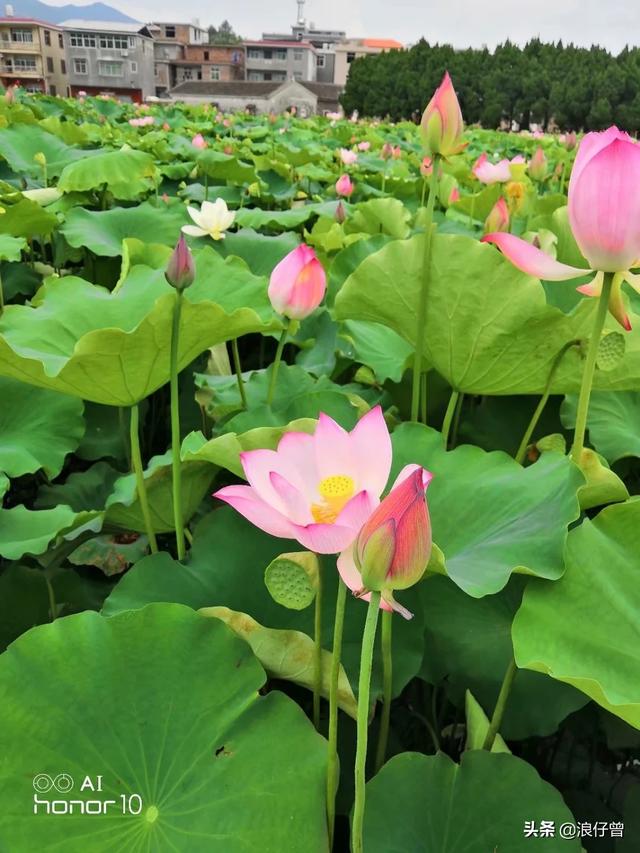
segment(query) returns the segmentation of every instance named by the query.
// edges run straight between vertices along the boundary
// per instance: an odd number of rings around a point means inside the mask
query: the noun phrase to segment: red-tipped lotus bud
[[[423,177],[429,177],[433,172],[433,163],[432,158],[425,156],[422,161],[420,167],[420,172]]]
[[[421,124],[422,135],[425,147],[430,155],[439,154],[445,157],[458,153],[463,150],[466,144],[462,139],[464,127],[460,106],[448,72],[444,76],[443,80],[423,113]]]
[[[548,171],[548,162],[544,151],[542,147],[538,147],[529,163],[529,174],[534,180],[541,181],[546,178]]]
[[[502,196],[494,205],[486,219],[484,225],[484,229],[485,233],[501,232],[505,232],[509,231],[510,218],[508,205]]]
[[[393,147],[390,143],[385,142],[381,150],[381,157],[385,160],[390,159],[393,155]]]
[[[398,589],[405,589],[417,583],[425,572],[431,552],[432,544],[431,524],[424,492],[433,475],[419,466],[408,466],[408,472],[404,478],[400,475],[399,482],[379,505],[360,530],[354,545],[354,559],[366,590],[377,591],[388,594]]]
[[[177,290],[182,291],[191,285],[195,277],[195,263],[191,252],[182,234],[168,262],[165,272],[165,277],[168,283]]]
[[[575,132],[571,131],[565,135],[565,141],[564,143],[568,151],[573,150],[577,145],[577,136]]]
[[[349,198],[353,192],[355,187],[349,176],[343,173],[337,181],[335,186],[336,194]]]
[[[285,256],[274,269],[271,275],[268,290],[268,296],[275,311],[293,320],[301,320],[312,314],[320,304],[324,296],[326,288],[326,275],[312,248],[303,243]]]

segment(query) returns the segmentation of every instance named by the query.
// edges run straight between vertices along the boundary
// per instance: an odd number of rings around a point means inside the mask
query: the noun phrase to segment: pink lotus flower
[[[357,153],[352,151],[349,149],[341,148],[339,151],[339,155],[341,160],[344,165],[352,165],[357,162],[358,157]]]
[[[544,151],[542,147],[538,147],[530,161],[528,169],[530,176],[535,180],[542,181],[546,178],[548,171],[548,162]]]
[[[577,145],[577,134],[573,131],[566,134],[565,137],[564,143],[568,151],[573,150]]]
[[[464,126],[460,106],[449,74],[446,72],[441,83],[424,111],[421,122],[421,127],[424,144],[429,154],[440,154],[446,158],[463,150],[466,145],[462,140]]]
[[[335,186],[336,193],[341,196],[350,197],[354,191],[355,187],[349,176],[346,174],[342,174],[336,183]]]
[[[291,319],[301,320],[312,314],[320,304],[326,291],[326,274],[312,247],[301,244],[285,256],[272,271],[268,291],[269,298],[275,311]]]
[[[428,157],[424,157],[421,163],[420,168],[420,172],[423,177],[429,177],[433,172],[433,163],[432,158]]]
[[[162,126],[162,129],[166,132],[170,131],[170,125],[166,122],[164,122]]]
[[[192,139],[191,143],[194,148],[201,150],[207,147],[207,143],[202,134],[198,133]]]
[[[640,277],[629,272],[630,268],[637,266],[640,258],[640,147],[625,133],[612,126],[607,131],[588,133],[581,142],[571,176],[568,194],[568,211],[571,228],[579,248],[591,266],[587,270],[560,263],[525,241],[508,234],[490,234],[482,239],[496,244],[514,265],[526,273],[548,281],[568,280],[596,271],[598,275],[589,283],[576,289],[587,296],[599,296],[602,292],[604,272],[615,272],[609,302],[609,311],[626,330],[631,328],[622,297],[622,282],[626,282],[640,294]]]
[[[385,142],[382,147],[381,152],[381,156],[384,161],[391,158],[393,154],[393,146],[389,143]]]
[[[168,283],[177,290],[182,291],[191,285],[195,277],[195,263],[191,252],[186,243],[184,236],[181,235],[172,254],[169,259],[165,272],[165,277]]]
[[[309,550],[327,554],[341,552],[352,544],[360,529],[376,507],[389,475],[392,456],[391,442],[381,409],[378,405],[362,417],[351,432],[347,432],[328,416],[321,412],[314,435],[292,431],[283,435],[276,450],[254,450],[239,454],[249,485],[227,486],[214,495],[229,504],[255,525],[272,536],[296,540]]]
[[[370,146],[370,142],[366,141],[360,141],[357,146],[360,151],[365,151],[369,150]]]
[[[511,165],[509,159],[504,159],[495,164],[491,163],[488,158],[487,154],[483,152],[475,163],[472,168],[472,172],[477,179],[483,183],[488,185],[496,183],[507,183],[511,178]]]
[[[486,233],[501,232],[505,232],[509,231],[510,218],[509,209],[505,199],[502,196],[494,205],[486,219],[484,225],[484,229]]]
[[[454,186],[451,191],[449,195],[448,201],[448,205],[451,205],[459,201],[461,196],[458,187]]]
[[[432,473],[417,465],[408,465],[402,470],[388,495],[373,512],[359,532],[352,546],[341,553],[338,559],[338,569],[343,580],[357,596],[369,600],[371,590],[382,592],[381,607],[387,610],[395,610],[406,618],[411,618],[412,614],[394,600],[393,591],[410,587],[419,581],[427,567],[432,547],[431,525],[424,492],[432,478]]]

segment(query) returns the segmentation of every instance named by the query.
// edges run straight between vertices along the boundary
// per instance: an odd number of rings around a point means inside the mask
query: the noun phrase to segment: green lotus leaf
[[[550,853],[577,852],[582,849],[579,840],[561,838],[557,830],[564,823],[576,823],[557,789],[541,779],[534,768],[515,756],[477,750],[463,753],[459,766],[443,753],[430,756],[417,753],[404,753],[392,758],[368,784],[364,828],[364,849],[371,853],[488,853],[530,853],[532,846],[542,847]],[[544,819],[556,827],[554,837],[539,839],[525,837],[525,822],[533,821],[537,828]]]
[[[470,596],[479,597],[495,593],[504,587],[513,571],[554,579],[561,577],[563,570],[562,556],[569,524],[578,518],[580,513],[577,492],[584,482],[583,474],[567,457],[558,453],[544,454],[535,465],[523,468],[500,450],[488,453],[475,446],[463,445],[450,452],[445,452],[440,433],[418,424],[402,424],[392,435],[394,454],[392,477],[406,464],[419,463],[435,474],[427,495],[434,538],[445,554],[447,575]]]
[[[501,195],[501,185],[493,184],[484,187],[478,192],[469,195],[465,194],[456,202],[451,206],[454,210],[459,211],[471,217],[477,221],[484,222],[493,207]]]
[[[42,176],[42,166],[34,161],[34,156],[39,153],[43,153],[46,157],[47,173],[49,177],[57,177],[65,166],[73,161],[95,154],[91,151],[84,151],[69,146],[57,136],[38,126],[15,125],[0,130],[0,154],[8,163],[12,171],[19,175],[25,173],[35,176]]]
[[[216,247],[223,257],[234,255],[243,259],[255,275],[269,276],[276,265],[291,251],[299,245],[299,237],[293,232],[287,232],[274,236],[263,235],[251,229],[247,228],[234,232],[227,233],[226,238],[221,244]]]
[[[65,193],[93,190],[105,186],[116,199],[125,200],[132,200],[154,188],[158,178],[158,172],[153,156],[145,152],[131,149],[124,149],[117,151],[109,151],[68,164],[62,171],[58,183],[58,188]]]
[[[290,681],[313,691],[315,681],[315,645],[310,637],[299,631],[271,629],[264,627],[246,614],[233,611],[225,607],[200,608],[199,613],[205,616],[220,619],[238,636],[250,645],[254,653],[270,677]],[[343,667],[341,665],[338,680],[338,706],[355,720],[357,714],[357,703]],[[322,695],[328,699],[331,665],[331,656],[329,652],[322,650]]]
[[[636,498],[626,503],[607,507],[593,520],[587,519],[569,534],[565,556],[566,572],[562,579],[552,584],[533,581],[527,589],[513,625],[513,638],[516,660],[519,666],[546,673],[559,680],[575,686],[612,713],[640,730],[640,652],[638,644],[638,613],[640,609],[640,500]]]
[[[70,245],[77,248],[86,247],[96,255],[114,257],[120,256],[123,251],[123,239],[128,238],[135,238],[146,244],[162,244],[173,247],[179,238],[181,226],[190,221],[183,204],[165,205],[156,205],[146,202],[141,204],[133,207],[119,207],[103,211],[91,211],[80,207],[72,209],[67,215],[65,223],[60,230]]]
[[[199,153],[196,160],[200,172],[216,180],[227,181],[238,184],[249,184],[258,180],[255,168],[252,164],[243,161],[232,155],[228,155],[218,151],[208,149]]]
[[[0,657],[0,694],[3,698],[1,795],[4,807],[0,843],[5,849],[65,849],[72,853],[86,852],[88,842],[106,853],[141,848],[150,850],[221,849],[234,853],[258,849],[274,853],[289,850],[321,851],[327,848],[324,798],[326,745],[293,701],[276,691],[260,697],[266,675],[247,644],[237,638],[220,620],[205,618],[184,607],[164,604],[109,619],[88,611],[27,632]],[[65,795],[43,784],[34,792],[34,777],[67,775],[70,789]],[[45,814],[57,799],[75,802],[73,814]],[[86,801],[112,801],[101,814],[87,812]],[[88,775],[96,786],[98,774],[102,777],[100,793],[81,785]]]
[[[85,510],[103,510],[107,500],[113,490],[116,481],[122,477],[122,473],[104,461],[100,461],[85,470],[73,472],[67,478],[65,482],[40,487],[35,504],[36,509],[50,509],[62,504],[71,507],[76,513]]]
[[[356,358],[364,364],[371,367],[380,383],[390,378],[393,382],[400,382],[406,366],[413,352],[412,346],[392,329],[382,324],[362,321],[350,320],[343,323],[341,337],[347,339],[353,347]]]
[[[53,541],[86,525],[89,529],[98,530],[101,524],[100,514],[95,512],[86,512],[76,513],[69,506],[63,505],[39,511],[31,511],[21,504],[10,509],[0,509],[0,554],[8,559],[16,560],[26,554],[37,555],[44,553]]]
[[[634,391],[608,393],[596,392],[591,395],[587,423],[591,443],[611,464],[625,457],[640,457],[640,392]],[[561,416],[564,427],[574,428],[577,408],[577,394],[566,397],[561,408]]]
[[[552,362],[563,347],[571,341],[589,339],[597,303],[585,298],[570,316],[546,303],[544,289],[537,280],[516,270],[494,247],[463,236],[434,234],[425,332],[425,357],[456,390],[473,394],[541,394],[546,385]],[[423,273],[423,235],[416,235],[407,240],[393,242],[365,258],[343,285],[335,303],[337,319],[355,319],[384,323],[414,346],[416,338],[416,314]],[[594,387],[602,389],[635,390],[640,380],[640,331],[628,332],[625,358],[614,371],[596,371]],[[566,353],[553,377],[551,393],[578,392],[581,380],[583,364],[580,348],[574,346]],[[617,322],[609,316],[606,327],[614,329]]]
[[[66,455],[76,449],[84,432],[83,405],[79,399],[37,387],[6,377],[0,377],[0,400],[4,401],[0,409],[0,470],[10,477],[17,477],[43,469],[49,478],[55,478],[62,469]]]
[[[401,201],[395,198],[380,198],[358,203],[352,209],[345,222],[345,232],[351,234],[361,232],[372,235],[386,234],[397,239],[403,239],[409,235],[409,227],[410,213]]]
[[[33,306],[9,305],[0,319],[0,374],[108,405],[129,406],[144,398],[168,381],[171,331],[175,293],[165,280],[162,271],[137,265],[113,293],[72,276],[46,281]],[[230,258],[225,261],[213,249],[205,248],[198,254],[196,281],[186,292],[180,325],[179,367],[183,368],[205,349],[223,341],[253,331],[266,331],[278,327],[267,297],[265,280],[253,275],[241,260]]]
[[[465,746],[465,750],[482,750],[485,739],[489,729],[490,722],[481,706],[470,691],[467,690],[465,696],[465,713],[467,733]],[[499,732],[497,733],[491,748],[492,753],[510,753],[509,749]]]
[[[22,252],[27,246],[26,240],[22,237],[14,237],[3,232],[0,236],[0,260],[13,261],[20,261]]]
[[[16,238],[22,238],[45,235],[49,235],[58,225],[58,220],[56,216],[42,208],[38,203],[27,198],[22,198],[14,204],[3,204],[4,212],[0,217],[0,235],[10,235]]]
[[[630,496],[625,484],[617,474],[611,470],[605,460],[594,451],[588,448],[584,448],[582,454],[580,467],[586,479],[585,485],[579,490],[578,494],[580,505],[583,510],[599,507],[612,503],[625,501]]]
[[[236,223],[243,228],[250,228],[256,230],[263,228],[295,229],[317,214],[317,205],[306,205],[287,210],[279,211],[264,210],[259,208],[242,208],[236,212]]]

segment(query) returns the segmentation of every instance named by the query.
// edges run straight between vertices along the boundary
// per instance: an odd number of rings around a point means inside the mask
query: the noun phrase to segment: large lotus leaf
[[[27,244],[24,238],[20,237],[14,237],[8,234],[4,233],[0,235],[0,260],[15,261],[20,261],[22,251],[26,248]]]
[[[445,556],[447,574],[466,592],[475,597],[492,594],[503,588],[514,570],[556,580],[563,572],[562,554],[567,535],[567,526],[580,515],[577,492],[584,481],[582,472],[561,453],[544,453],[535,465],[524,468],[500,450],[488,453],[475,446],[463,445],[450,452],[445,452],[440,433],[419,424],[403,424],[393,433],[394,475],[406,464],[419,463],[435,474],[427,494],[435,539]]]
[[[299,238],[295,232],[288,232],[275,236],[267,236],[248,228],[226,234],[226,239],[216,247],[223,256],[234,255],[243,259],[254,274],[269,276],[276,265],[291,251],[299,244]]]
[[[194,527],[193,544],[186,566],[176,562],[166,553],[143,558],[123,576],[105,603],[102,611],[108,615],[142,607],[148,603],[160,601],[179,602],[195,608],[221,606],[250,615],[265,627],[301,631],[313,637],[314,608],[297,611],[284,608],[273,600],[264,583],[264,570],[279,554],[300,550],[298,543],[269,536],[253,526],[229,507],[223,507],[208,514]],[[395,618],[393,631],[394,669],[394,695],[398,695],[420,668],[424,649],[424,631],[420,602],[415,589],[397,593],[397,598],[416,614],[411,621]],[[362,633],[366,616],[366,603],[349,595],[347,599],[342,660],[354,692],[358,681]],[[323,581],[322,641],[324,649],[331,649],[337,585],[335,557],[322,558],[321,572]],[[373,677],[373,695],[380,695],[382,686],[381,663],[377,657]]]
[[[560,581],[553,583],[532,582],[527,589],[513,625],[513,637],[516,659],[519,666],[548,673],[553,677],[577,687],[605,708],[640,729],[640,633],[638,617],[640,610],[640,498],[623,504],[607,507],[593,520],[586,520],[569,534],[565,555],[566,573]]]
[[[640,457],[640,393],[636,391],[624,392],[596,392],[591,395],[587,422],[590,442],[610,463],[629,456]],[[569,395],[565,400],[561,408],[561,416],[564,427],[571,428],[575,426],[577,407],[577,395]]]
[[[432,263],[427,302],[425,357],[456,390],[473,394],[543,393],[556,354],[570,341],[589,339],[597,301],[585,298],[570,316],[546,303],[544,289],[537,280],[516,270],[494,247],[463,236],[435,234],[432,245]],[[413,345],[416,339],[416,313],[423,272],[423,234],[391,243],[366,258],[344,284],[335,302],[337,318],[367,320],[387,324]],[[626,355],[614,371],[596,371],[595,388],[636,389],[640,378],[640,332],[636,329],[626,335]],[[580,347],[573,347],[566,353],[553,377],[551,393],[579,392],[583,363]],[[606,327],[616,328],[616,321],[609,316]]]
[[[165,280],[162,271],[140,266],[133,267],[125,281],[112,293],[73,276],[48,280],[40,291],[35,306],[10,305],[6,308],[0,320],[0,373],[99,403],[123,406],[134,404],[168,381],[171,332],[175,293]],[[212,249],[206,247],[198,254],[196,281],[186,292],[180,324],[179,368],[184,367],[208,347],[248,332],[274,329],[278,326],[268,301],[265,280],[253,275],[241,260],[232,258],[224,260]]]
[[[0,154],[8,163],[13,172],[19,175],[25,173],[38,176],[42,175],[42,166],[34,161],[34,155],[41,153],[45,155],[47,166],[47,173],[49,177],[56,177],[68,163],[92,154],[93,152],[80,150],[69,146],[57,136],[37,126],[16,125],[0,130]]]
[[[294,229],[317,214],[317,205],[306,205],[287,210],[277,211],[264,210],[260,208],[243,208],[236,213],[236,222],[240,227],[254,229],[267,228]]]
[[[6,234],[16,237],[28,237],[48,235],[57,227],[58,221],[55,215],[43,209],[38,203],[27,198],[22,198],[14,204],[4,204],[4,212],[0,217],[0,234]]]
[[[63,467],[65,456],[76,449],[84,432],[83,403],[77,398],[33,386],[8,377],[0,377],[0,470],[10,477],[17,477],[43,469],[49,478],[55,477]]]
[[[467,690],[471,690],[484,709],[490,713],[495,705],[503,677],[512,658],[511,624],[522,599],[525,578],[513,577],[506,588],[496,594],[479,599],[471,598],[446,577],[432,576],[420,585],[425,627],[425,653],[421,675],[432,683],[444,683],[447,694],[454,703],[461,707]],[[552,734],[566,716],[586,704],[587,698],[575,689],[537,672],[523,669],[517,671],[500,731],[507,740]]]
[[[101,520],[99,513],[91,512],[76,513],[69,506],[63,505],[40,511],[31,511],[21,504],[10,509],[0,509],[0,555],[13,560],[18,559],[26,554],[36,555],[44,553],[53,541],[84,525],[96,530],[100,528]]]
[[[3,706],[1,791],[3,811],[0,845],[5,849],[87,851],[159,850],[292,851],[322,851],[327,849],[324,800],[326,745],[293,701],[276,691],[260,697],[266,674],[248,647],[219,620],[205,618],[184,607],[164,604],[109,619],[88,611],[34,629],[19,639],[0,657],[0,694]],[[51,801],[74,801],[73,814],[45,815]],[[107,801],[102,814],[82,813],[79,801]],[[47,786],[47,776],[54,779],[67,773],[68,794]],[[102,776],[100,793],[81,785],[86,776]],[[39,792],[34,790],[34,777],[40,777]]]
[[[58,188],[65,193],[97,189],[106,186],[116,199],[125,200],[132,200],[155,187],[158,173],[153,156],[145,152],[129,149],[123,149],[118,151],[109,151],[71,163],[63,169],[58,182]]]
[[[348,341],[352,345],[356,359],[371,368],[380,382],[390,379],[395,382],[400,382],[408,361],[413,352],[412,346],[392,329],[379,323],[351,320],[344,323],[340,336]]]
[[[222,152],[209,149],[198,154],[196,161],[200,172],[214,179],[222,181],[230,181],[237,184],[252,183],[258,180],[254,165],[243,161],[232,155],[228,155]]]
[[[179,238],[181,226],[189,221],[183,204],[166,205],[162,202],[159,206],[145,202],[135,207],[119,207],[103,211],[91,211],[80,207],[72,209],[67,215],[65,223],[60,230],[70,245],[77,248],[86,247],[97,255],[113,257],[120,256],[123,251],[123,240],[127,238],[135,238],[145,243],[162,244],[173,247]]]
[[[361,232],[373,235],[384,234],[400,239],[407,237],[409,233],[409,221],[411,217],[410,213],[400,200],[395,198],[380,198],[357,203],[345,221],[345,232],[350,234]]]
[[[533,767],[515,756],[477,751],[464,752],[459,766],[443,753],[430,756],[414,753],[404,753],[392,758],[367,785],[364,833],[364,849],[369,853],[513,853],[530,853],[532,848],[543,848],[550,853],[577,852],[582,848],[578,839],[561,839],[558,830],[563,823],[576,823],[559,792],[541,778]],[[524,832],[526,822],[533,821],[537,828],[544,819],[556,827],[555,837],[539,839],[527,837]]]

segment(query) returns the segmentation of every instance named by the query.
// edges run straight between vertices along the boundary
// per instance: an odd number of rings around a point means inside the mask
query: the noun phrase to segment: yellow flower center
[[[333,524],[346,504],[353,496],[355,492],[355,482],[351,477],[344,475],[334,475],[325,478],[318,484],[318,490],[322,499],[322,503],[312,505],[311,510],[314,520],[319,523]]]

